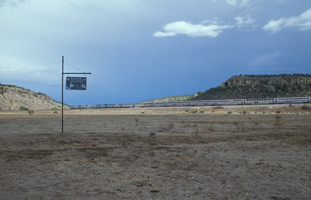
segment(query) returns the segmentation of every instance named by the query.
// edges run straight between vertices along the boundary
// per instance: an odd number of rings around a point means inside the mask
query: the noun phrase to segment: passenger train
[[[135,108],[148,107],[175,107],[198,106],[215,106],[238,105],[254,105],[277,104],[294,104],[311,103],[311,97],[286,97],[282,98],[264,98],[242,99],[236,99],[214,100],[203,100],[187,101],[165,102],[137,103],[139,104],[111,104],[89,105],[80,105],[70,106],[71,109],[94,109],[117,108],[132,108],[137,107]]]

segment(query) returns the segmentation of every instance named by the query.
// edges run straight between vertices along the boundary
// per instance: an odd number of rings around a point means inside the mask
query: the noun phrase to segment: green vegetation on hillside
[[[20,112],[22,110],[30,110],[28,108],[24,106],[20,106],[19,108]]]
[[[14,88],[18,88],[26,90],[30,90],[29,89],[25,89],[25,88],[14,85],[8,84],[0,84],[0,87],[3,86]]]

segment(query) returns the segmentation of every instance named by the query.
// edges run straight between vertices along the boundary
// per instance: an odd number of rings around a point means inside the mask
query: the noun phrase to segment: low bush
[[[30,110],[28,108],[24,106],[20,106],[19,109],[20,110]]]
[[[151,132],[150,131],[149,136],[155,136],[157,134],[155,132]]]
[[[311,107],[307,106],[308,105],[304,105],[300,108],[303,110],[311,110]]]

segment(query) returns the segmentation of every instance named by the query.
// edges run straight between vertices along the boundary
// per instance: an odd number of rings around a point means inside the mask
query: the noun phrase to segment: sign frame
[[[87,77],[68,77],[70,76],[66,77],[66,90],[86,90],[87,88]]]

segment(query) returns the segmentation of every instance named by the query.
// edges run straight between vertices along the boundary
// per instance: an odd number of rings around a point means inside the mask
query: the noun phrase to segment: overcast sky
[[[65,56],[65,72],[89,72],[86,91],[65,91],[65,102],[71,105],[84,104],[131,103],[174,95],[193,94],[219,85],[233,75],[248,74],[276,74],[311,73],[311,0],[86,0],[55,0],[51,1],[35,0],[0,0],[0,83],[5,84],[12,84],[46,94],[61,102],[61,78],[62,56]]]

